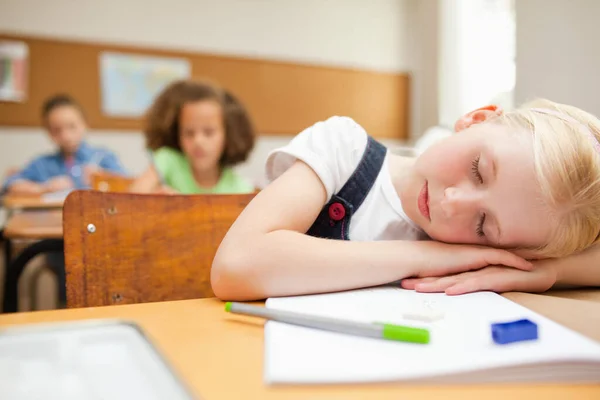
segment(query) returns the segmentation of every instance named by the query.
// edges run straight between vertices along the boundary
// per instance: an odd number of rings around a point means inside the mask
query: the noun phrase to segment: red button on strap
[[[339,221],[343,219],[345,217],[346,211],[344,207],[341,203],[337,202],[332,204],[331,204],[328,211],[330,218],[335,221]]]

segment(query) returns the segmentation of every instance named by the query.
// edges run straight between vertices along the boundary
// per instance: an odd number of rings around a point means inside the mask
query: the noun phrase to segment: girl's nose
[[[480,195],[474,190],[464,189],[453,187],[449,187],[444,190],[444,197],[441,202],[441,208],[445,217],[449,219],[458,217],[467,213],[470,214],[474,212],[478,212],[480,200]]]

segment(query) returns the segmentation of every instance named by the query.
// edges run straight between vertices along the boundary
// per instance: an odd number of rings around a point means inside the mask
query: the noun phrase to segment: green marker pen
[[[225,311],[234,313],[260,317],[285,323],[359,336],[422,344],[427,344],[430,340],[429,330],[420,328],[383,323],[364,323],[319,316],[308,315],[294,312],[271,309],[241,303],[231,302],[227,302],[225,306]]]

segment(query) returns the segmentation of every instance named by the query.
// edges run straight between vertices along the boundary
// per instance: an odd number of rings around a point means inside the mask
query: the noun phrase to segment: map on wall
[[[114,117],[138,117],[142,116],[159,92],[170,83],[176,80],[189,78],[191,74],[191,68],[189,60],[178,58],[153,57],[107,52],[103,52],[100,57],[100,62],[102,109],[104,114]]]
[[[28,57],[29,51],[28,47],[24,42],[14,41],[0,41],[0,101],[8,101],[21,102],[25,100],[27,93],[28,71]]]

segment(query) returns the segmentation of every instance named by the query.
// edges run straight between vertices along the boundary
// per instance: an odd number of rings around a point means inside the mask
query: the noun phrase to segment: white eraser
[[[444,313],[440,311],[428,309],[418,311],[412,311],[404,313],[403,316],[405,319],[418,320],[418,321],[431,322],[444,318]]]

